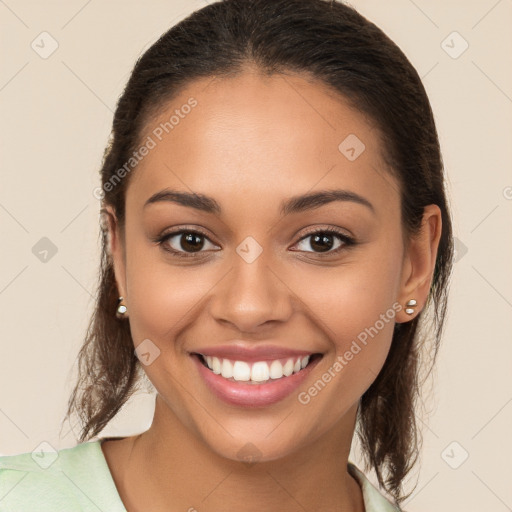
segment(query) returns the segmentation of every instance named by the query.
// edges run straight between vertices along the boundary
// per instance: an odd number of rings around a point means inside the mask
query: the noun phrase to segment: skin
[[[124,297],[135,347],[148,337],[162,352],[144,371],[158,391],[153,422],[149,430],[137,436],[103,442],[102,448],[125,506],[130,511],[185,511],[258,510],[277,511],[316,510],[358,512],[365,511],[360,486],[346,470],[359,399],[381,370],[390,347],[394,323],[413,319],[401,309],[307,405],[299,403],[296,392],[274,405],[250,410],[225,404],[207,390],[188,352],[241,339],[253,344],[267,343],[324,354],[300,391],[309,389],[348,350],[353,340],[397,302],[404,308],[410,298],[418,300],[417,315],[427,301],[441,230],[441,213],[437,205],[426,206],[420,234],[404,244],[398,184],[385,169],[379,132],[368,119],[323,84],[296,74],[263,76],[250,66],[239,76],[194,81],[160,113],[143,134],[143,139],[192,96],[199,104],[141,161],[131,177],[126,196],[126,222],[124,238],[112,208],[108,207],[111,249],[119,295]],[[336,201],[308,211],[280,216],[279,204],[292,196],[327,189],[349,189],[370,201],[375,211],[353,201]],[[216,215],[169,202],[143,206],[152,194],[166,188],[209,195],[219,203],[223,213]],[[180,227],[202,229],[208,235],[199,254],[181,246],[182,234],[166,241],[166,245],[193,255],[187,259],[173,256],[151,240],[166,230]],[[330,253],[321,253],[305,229],[336,227],[358,241],[334,255],[333,250],[344,243],[334,236]],[[248,235],[254,238],[264,250],[250,265],[235,250]],[[337,147],[351,133],[365,143],[365,150],[352,162]],[[241,462],[237,453],[249,442],[258,448],[259,462],[252,465]]]

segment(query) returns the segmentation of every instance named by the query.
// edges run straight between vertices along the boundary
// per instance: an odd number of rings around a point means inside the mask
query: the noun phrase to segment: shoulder
[[[109,499],[101,496],[109,482],[105,477],[106,463],[102,455],[99,441],[78,444],[74,447],[54,451],[49,444],[48,449],[0,457],[0,512],[30,512],[34,510],[41,512],[56,512],[62,510],[68,512],[98,510],[99,501]]]
[[[52,451],[44,452],[30,452],[14,455],[0,457],[0,512],[31,510],[31,508],[43,511],[58,510],[60,505],[63,510],[77,511],[81,510],[75,494],[61,469],[60,465],[57,461],[61,455],[62,451]]]
[[[349,472],[358,482],[361,488],[366,512],[400,512],[400,509],[387,500],[385,496],[381,494],[379,490],[374,486],[361,470],[358,469],[354,464],[349,462],[348,467]]]

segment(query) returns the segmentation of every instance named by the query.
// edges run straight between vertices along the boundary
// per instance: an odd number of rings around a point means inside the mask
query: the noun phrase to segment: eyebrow
[[[375,214],[375,209],[371,202],[357,193],[347,190],[335,189],[333,190],[324,190],[291,197],[282,203],[280,210],[281,215],[285,215],[307,211],[311,210],[336,201],[349,202],[360,204],[368,208],[371,212]],[[203,194],[165,189],[152,195],[144,204],[144,208],[149,205],[160,202],[172,202],[187,207],[193,208],[210,214],[220,215],[222,210],[218,202],[213,198]]]

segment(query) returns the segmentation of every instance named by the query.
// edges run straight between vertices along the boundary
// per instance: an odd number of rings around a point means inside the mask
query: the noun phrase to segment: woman
[[[418,393],[424,339],[419,328],[431,334],[435,354],[441,337],[453,253],[450,215],[444,191],[442,158],[431,108],[418,74],[401,51],[382,31],[345,4],[320,0],[224,0],[197,11],[167,32],[138,60],[115,112],[112,135],[101,170],[102,185],[94,194],[102,200],[103,253],[96,309],[79,356],[80,376],[69,403],[68,417],[75,411],[83,421],[79,446],[62,450],[52,462],[43,454],[23,454],[0,459],[1,507],[49,510],[170,511],[271,510],[377,511],[398,510],[406,495],[402,483],[419,455],[414,406]],[[143,373],[157,391],[152,427],[136,436],[95,439],[135,390]],[[381,493],[348,458],[355,431],[359,437],[368,468],[375,470]],[[20,468],[30,477],[18,483]]]

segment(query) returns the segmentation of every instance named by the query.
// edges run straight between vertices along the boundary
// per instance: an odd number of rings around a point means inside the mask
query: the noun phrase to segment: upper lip
[[[242,343],[234,343],[236,344],[222,345],[209,347],[199,348],[191,352],[207,356],[218,357],[233,360],[240,360],[250,362],[281,359],[310,356],[319,352],[310,350],[299,350],[291,349],[276,345],[254,345],[250,346]]]

